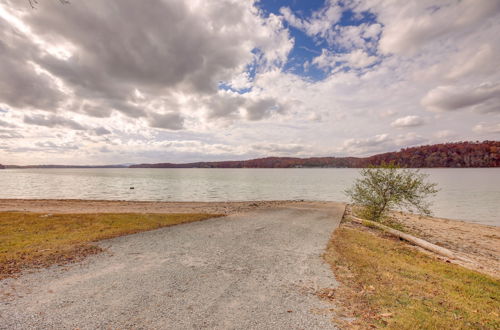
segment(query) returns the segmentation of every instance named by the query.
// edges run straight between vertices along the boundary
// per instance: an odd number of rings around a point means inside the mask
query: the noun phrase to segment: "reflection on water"
[[[293,199],[347,201],[343,192],[358,175],[358,169],[30,169],[16,170],[0,170],[0,198],[98,199],[115,200],[188,201],[208,201],[281,200]],[[434,200],[433,212],[437,216],[489,224],[500,225],[500,168],[488,168],[486,169],[428,169],[422,170],[430,175],[430,180],[438,183],[441,190]]]

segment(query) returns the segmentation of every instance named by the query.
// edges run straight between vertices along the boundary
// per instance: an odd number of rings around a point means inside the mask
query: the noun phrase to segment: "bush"
[[[353,203],[357,204],[363,207],[363,216],[371,220],[378,221],[384,216],[387,211],[396,208],[427,215],[431,215],[430,204],[425,198],[434,195],[438,192],[437,184],[426,182],[428,175],[422,173],[418,170],[410,169],[403,169],[393,164],[382,164],[381,166],[366,168],[360,171],[361,178],[357,179],[352,187],[344,192],[349,196]]]

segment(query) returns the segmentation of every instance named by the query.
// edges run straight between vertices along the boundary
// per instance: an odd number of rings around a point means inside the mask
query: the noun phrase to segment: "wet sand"
[[[0,199],[0,212],[11,211],[18,211],[44,213],[201,213],[222,214],[226,215],[245,212],[253,210],[283,207],[303,206],[308,203],[313,206],[318,205],[326,205],[330,202],[279,201],[257,201],[235,202],[163,202],[141,201],[120,201],[98,200],[74,200],[66,199],[62,200],[52,199]]]

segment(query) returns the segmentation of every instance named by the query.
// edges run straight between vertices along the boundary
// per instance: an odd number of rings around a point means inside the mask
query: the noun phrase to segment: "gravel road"
[[[26,274],[17,279],[8,279],[0,282],[0,328],[5,329],[278,329],[317,329],[334,328],[331,320],[333,305],[319,299],[314,293],[316,289],[334,287],[336,283],[330,269],[321,257],[332,232],[338,225],[344,210],[344,204],[323,204],[319,206],[299,206],[261,210],[193,223],[185,224],[99,242],[108,252],[88,258],[84,262],[63,267],[59,266]]]

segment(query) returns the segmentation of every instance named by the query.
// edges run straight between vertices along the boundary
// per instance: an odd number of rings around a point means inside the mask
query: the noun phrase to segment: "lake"
[[[295,200],[348,201],[343,191],[350,186],[358,175],[359,169],[320,168],[322,169],[304,168],[300,169],[16,169],[0,170],[0,198],[133,200],[164,201],[234,201],[257,200]],[[425,169],[421,171],[430,175],[430,181],[438,183],[440,191],[434,199],[433,210],[435,216],[500,226],[500,168],[447,169]]]

